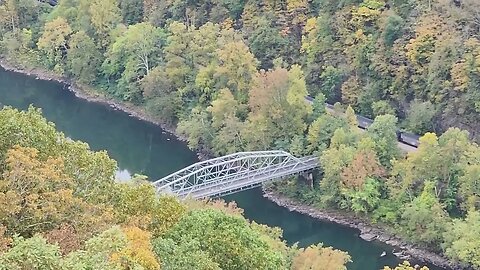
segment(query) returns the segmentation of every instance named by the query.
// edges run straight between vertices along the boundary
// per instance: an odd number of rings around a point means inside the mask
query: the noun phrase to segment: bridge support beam
[[[303,175],[313,189],[313,177],[312,170],[319,166],[318,157],[314,156],[309,156],[297,158],[286,152],[282,151],[259,151],[257,152],[241,152],[196,163],[189,166],[177,172],[171,174],[153,183],[159,192],[164,193],[172,193],[182,198],[188,197],[197,198],[202,198],[216,196],[220,196],[259,186],[264,182],[292,177],[296,175]]]

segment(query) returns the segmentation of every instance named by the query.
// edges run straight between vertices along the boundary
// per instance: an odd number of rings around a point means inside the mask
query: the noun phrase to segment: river
[[[93,150],[107,150],[110,156],[117,161],[120,169],[117,176],[122,179],[127,179],[131,172],[147,175],[151,179],[157,179],[193,163],[197,161],[196,154],[188,149],[185,143],[179,141],[172,135],[165,132],[157,126],[131,117],[126,113],[101,104],[90,102],[77,98],[62,85],[51,81],[42,81],[22,74],[4,71],[0,67],[0,104],[6,105],[25,110],[31,104],[42,109],[43,115],[50,121],[54,122],[57,129],[63,132],[70,138],[87,142]],[[368,270],[380,269],[385,265],[393,266],[401,262],[391,254],[392,248],[384,244],[376,242],[367,242],[361,239],[357,230],[326,222],[322,222],[301,214],[289,211],[263,198],[260,189],[253,189],[225,197],[226,200],[235,200],[239,206],[245,210],[245,216],[249,219],[261,223],[282,228],[284,233],[284,239],[290,244],[297,242],[303,247],[321,242],[328,246],[347,251],[354,261],[348,265],[348,270]],[[388,255],[380,258],[382,251],[387,251]],[[431,270],[443,270],[440,268],[430,266]]]

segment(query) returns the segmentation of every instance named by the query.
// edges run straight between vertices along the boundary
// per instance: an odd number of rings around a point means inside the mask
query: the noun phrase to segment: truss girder
[[[264,182],[282,178],[309,170],[318,167],[318,158],[313,156],[298,158],[284,151],[259,151],[255,152],[241,152],[200,162],[191,165],[183,169],[169,175],[153,183],[159,192],[166,193],[172,193],[182,198],[188,197],[201,198],[233,193],[241,190],[258,186]]]

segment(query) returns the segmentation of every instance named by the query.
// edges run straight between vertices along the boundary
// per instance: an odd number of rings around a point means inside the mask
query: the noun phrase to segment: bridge
[[[230,194],[260,186],[264,182],[275,180],[310,171],[319,166],[318,156],[310,156],[298,158],[284,151],[256,151],[254,152],[240,152],[196,163],[169,175],[153,183],[159,193],[173,194],[181,198],[191,197],[196,198],[216,197]]]

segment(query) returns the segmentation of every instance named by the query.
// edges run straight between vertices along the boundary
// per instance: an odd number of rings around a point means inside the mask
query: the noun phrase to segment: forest
[[[120,270],[125,269],[146,270],[169,269],[181,270],[252,269],[344,269],[350,257],[344,252],[320,245],[303,248],[287,245],[281,238],[282,230],[247,221],[242,215],[242,209],[236,207],[234,203],[227,204],[222,201],[178,201],[175,197],[157,196],[154,187],[142,176],[137,175],[131,181],[123,183],[115,182],[116,162],[108,157],[107,152],[92,152],[85,143],[66,138],[64,134],[56,131],[54,125],[43,118],[40,111],[32,107],[27,111],[5,108],[0,111],[0,270]]]
[[[78,86],[136,106],[145,111],[153,118],[173,126],[188,139],[189,147],[219,155],[240,151],[282,149],[298,156],[316,154],[321,157],[321,180],[307,183],[293,179],[276,190],[315,206],[343,209],[385,225],[414,243],[444,254],[452,259],[480,269],[480,151],[476,143],[480,135],[479,117],[480,107],[480,2],[476,0],[243,0],[208,0],[190,1],[168,0],[62,0],[54,7],[34,0],[1,0],[0,5],[0,54],[5,61],[23,68],[39,68],[74,80]],[[396,127],[423,135],[418,151],[405,155],[396,147]],[[375,119],[374,123],[364,134],[357,131],[355,112]],[[25,154],[32,160],[35,151],[11,146],[4,151]],[[336,104],[334,113],[325,112],[324,101]],[[316,98],[312,105],[305,103],[306,94]],[[213,214],[201,212],[202,218],[211,218]],[[285,263],[290,255],[274,262]],[[130,233],[123,227],[124,238]],[[313,253],[323,250],[318,246]]]

